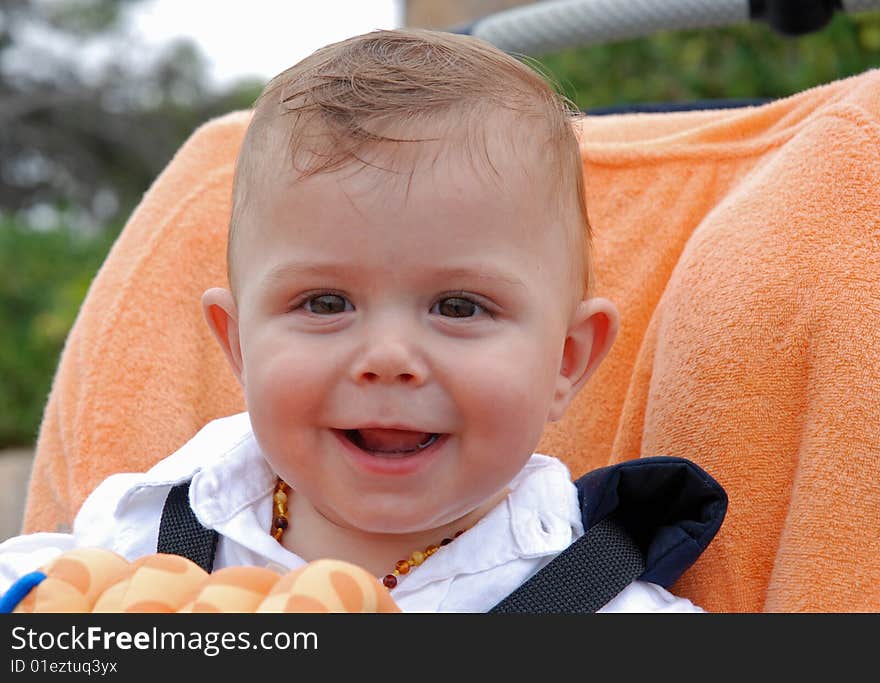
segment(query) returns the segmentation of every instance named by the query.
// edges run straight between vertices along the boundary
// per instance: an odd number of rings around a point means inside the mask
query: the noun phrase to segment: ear
[[[232,293],[228,290],[220,288],[212,288],[204,292],[201,301],[204,315],[210,328],[225,354],[232,370],[239,383],[243,386],[243,367],[239,333],[237,307]]]
[[[559,373],[557,377],[556,388],[548,416],[549,421],[556,421],[562,418],[568,406],[608,353],[619,331],[619,314],[615,305],[609,300],[602,298],[592,298],[580,302],[573,315],[565,339]]]

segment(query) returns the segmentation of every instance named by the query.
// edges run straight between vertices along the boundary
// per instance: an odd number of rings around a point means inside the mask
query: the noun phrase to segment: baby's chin
[[[363,507],[354,512],[341,523],[348,528],[379,537],[384,536],[409,536],[418,537],[428,543],[438,543],[472,527],[494,508],[509,492],[508,488],[504,489],[476,503],[463,503],[457,500],[457,505],[448,507],[442,510],[428,509],[410,510],[408,514],[400,514],[399,506],[386,510],[381,514],[364,514]]]
[[[431,536],[448,533],[454,534],[472,516],[473,508],[448,510],[440,513],[434,510],[410,510],[408,514],[402,514],[398,506],[390,506],[387,510],[374,507],[367,511],[371,504],[368,502],[354,510],[344,510],[318,511],[327,519],[334,524],[347,530],[378,537],[386,536]],[[428,540],[439,542],[442,538]]]
[[[402,518],[398,515],[388,517],[384,516],[371,515],[366,518],[358,515],[340,524],[350,530],[373,536],[417,536],[443,533],[447,527],[455,525],[457,519],[454,515],[450,520],[437,522],[430,518],[412,517]]]

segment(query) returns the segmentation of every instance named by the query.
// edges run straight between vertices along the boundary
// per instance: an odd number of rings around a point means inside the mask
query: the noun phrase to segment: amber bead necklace
[[[464,529],[457,532],[450,538],[445,538],[438,544],[431,544],[421,551],[417,550],[412,553],[408,559],[399,560],[392,571],[383,577],[382,583],[390,590],[396,587],[400,576],[407,574],[414,568],[419,566],[429,557],[435,553],[443,546],[447,545],[463,533]],[[270,533],[273,538],[280,543],[285,532],[289,526],[288,513],[288,494],[290,490],[290,486],[279,477],[276,482],[273,494],[273,512]]]

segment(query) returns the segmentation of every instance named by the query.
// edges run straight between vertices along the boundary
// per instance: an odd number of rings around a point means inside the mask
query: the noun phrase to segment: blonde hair
[[[575,226],[568,230],[572,271],[579,281],[581,297],[590,289],[589,245],[591,240],[580,153],[571,120],[580,113],[535,70],[484,41],[468,36],[418,29],[378,30],[323,47],[272,79],[257,100],[236,166],[227,258],[230,283],[234,282],[232,256],[247,206],[265,174],[283,170],[270,164],[280,161],[299,172],[299,178],[334,170],[356,161],[373,166],[360,155],[366,148],[385,143],[417,142],[381,134],[390,125],[445,117],[450,125],[471,127],[464,134],[471,134],[490,111],[505,111],[543,124],[547,144],[535,145],[546,157],[547,183],[554,183],[563,204],[575,202]],[[542,127],[531,125],[518,132],[530,136],[539,134]],[[278,148],[287,151],[287,155],[277,155]]]

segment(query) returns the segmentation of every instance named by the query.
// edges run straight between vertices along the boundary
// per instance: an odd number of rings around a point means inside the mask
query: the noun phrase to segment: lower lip
[[[334,428],[333,432],[349,454],[353,463],[360,469],[373,474],[392,475],[406,475],[415,473],[429,465],[440,452],[450,435],[442,435],[430,445],[409,455],[398,455],[386,457],[375,455],[358,447],[346,437],[344,432]]]

